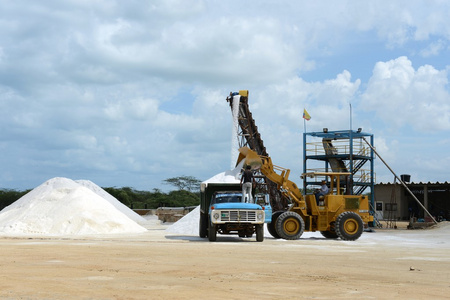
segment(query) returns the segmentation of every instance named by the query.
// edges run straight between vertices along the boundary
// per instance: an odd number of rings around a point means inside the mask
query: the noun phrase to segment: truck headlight
[[[220,214],[216,212],[213,214],[213,218],[217,220],[219,219],[220,215]]]
[[[264,212],[260,211],[262,212],[258,212],[257,215],[257,219],[259,220],[263,220],[264,218]]]

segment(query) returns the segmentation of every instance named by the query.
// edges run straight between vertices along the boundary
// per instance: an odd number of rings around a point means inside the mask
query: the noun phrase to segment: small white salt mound
[[[135,233],[146,232],[145,228],[133,221],[108,201],[89,189],[69,179],[57,177],[49,180],[34,189],[9,206],[0,211],[0,233],[24,235],[48,235],[52,236],[67,235],[108,234],[127,233]]]
[[[199,231],[199,224],[200,206],[197,206],[196,208],[176,222],[166,229],[167,232],[176,234],[191,235],[198,235]]]
[[[75,182],[89,189],[97,194],[106,200],[110,203],[117,209],[131,219],[139,224],[145,224],[148,222],[145,219],[128,207],[118,200],[113,196],[97,185],[91,181],[87,180],[75,180]]]

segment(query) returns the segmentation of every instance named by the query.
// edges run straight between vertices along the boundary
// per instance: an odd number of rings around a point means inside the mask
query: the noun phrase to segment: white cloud
[[[429,65],[422,66],[415,70],[412,65],[411,61],[406,57],[401,57],[387,62],[378,62],[375,66],[372,77],[370,78],[367,89],[363,92],[360,108],[366,110],[372,110],[376,112],[377,116],[387,123],[393,124],[397,128],[404,126],[410,126],[421,131],[450,130],[450,95],[448,91],[448,73],[445,69],[440,71]]]
[[[420,51],[420,55],[421,55],[424,57],[436,56],[440,54],[441,52],[446,50],[448,47],[446,41],[440,39],[435,42],[430,43],[426,48]]]
[[[130,119],[135,120],[154,120],[158,114],[158,101],[154,99],[127,99],[120,101],[115,101],[111,103],[108,103],[104,110],[106,116],[116,121],[126,120]]]
[[[447,135],[450,126],[448,75],[450,66],[435,66],[426,58],[445,63],[448,50],[450,4],[437,1],[399,1],[390,3],[341,1],[310,2],[230,1],[175,1],[137,1],[78,1],[64,2],[44,1],[32,3],[9,2],[0,6],[0,124],[2,128],[0,144],[4,157],[1,161],[5,171],[0,178],[13,187],[40,183],[47,179],[42,176],[88,175],[101,180],[100,184],[154,187],[163,179],[184,174],[208,178],[229,166],[231,113],[225,98],[230,91],[249,88],[251,109],[269,152],[279,164],[297,171],[301,165],[301,134],[303,130],[302,112],[305,107],[313,118],[306,124],[309,130],[340,129],[349,127],[349,103],[353,105],[355,122],[382,136],[406,131],[409,136],[437,131]],[[359,68],[353,62],[353,55],[371,67],[377,61],[370,79],[352,77],[352,70]],[[380,48],[362,54],[354,49],[375,43]],[[332,73],[326,73],[325,58],[339,66]],[[386,137],[389,153],[398,160],[401,156]],[[319,70],[313,80],[306,79],[313,70]]]

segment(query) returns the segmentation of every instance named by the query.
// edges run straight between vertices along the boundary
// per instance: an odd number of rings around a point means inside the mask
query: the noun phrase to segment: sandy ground
[[[34,238],[0,237],[0,299],[395,299],[449,299],[450,293],[450,226],[424,230],[384,229],[371,233],[367,232],[357,241],[326,240],[317,233],[305,233],[299,241],[276,240],[268,237],[260,244],[253,238],[240,238],[233,236],[218,236],[218,242],[212,243],[194,236],[168,234],[162,224],[151,228],[146,233],[127,236],[59,238]]]

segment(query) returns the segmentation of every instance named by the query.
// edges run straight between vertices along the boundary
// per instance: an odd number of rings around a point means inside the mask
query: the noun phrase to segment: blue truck
[[[254,197],[254,203],[246,203],[242,202],[242,192],[239,184],[235,183],[201,183],[201,198],[199,228],[199,236],[202,238],[208,237],[209,241],[216,241],[217,237],[217,233],[225,235],[230,234],[236,234],[240,237],[251,237],[256,233],[256,240],[261,243],[264,239],[264,223],[270,223],[272,216],[272,209],[270,205],[268,194],[256,194]]]

